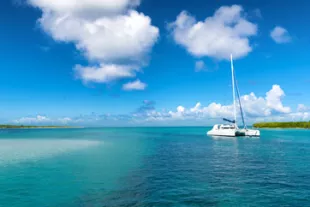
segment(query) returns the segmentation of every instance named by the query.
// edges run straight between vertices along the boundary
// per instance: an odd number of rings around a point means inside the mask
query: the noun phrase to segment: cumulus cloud
[[[55,118],[55,119],[45,116],[39,115],[35,116],[29,117],[23,117],[12,121],[13,123],[18,124],[22,124],[37,125],[41,125],[56,124],[67,125],[65,124],[72,123],[74,120],[72,118],[68,117]]]
[[[310,108],[303,104],[298,104],[297,111],[300,112],[306,112],[310,110]]]
[[[136,90],[144,90],[147,86],[148,85],[142,82],[138,79],[139,80],[136,80],[132,82],[127,83],[123,85],[123,90],[129,91]]]
[[[291,40],[291,38],[288,32],[285,28],[278,26],[277,26],[271,31],[270,35],[273,40],[277,43],[281,44],[290,42]]]
[[[249,94],[242,96],[241,99],[242,105],[246,114],[251,117],[270,116],[272,112],[272,110],[267,106],[267,102],[265,98],[261,97],[257,97],[253,92]]]
[[[194,16],[185,11],[181,12],[177,17],[176,22],[170,23],[169,27],[176,43],[186,48],[189,53],[197,57],[207,56],[215,58],[220,60],[225,59],[229,60],[230,54],[233,54],[235,58],[240,58],[245,56],[253,50],[250,44],[249,38],[257,34],[257,25],[247,20],[243,14],[243,8],[237,4],[232,6],[224,6],[219,8],[212,17],[208,17],[203,21],[197,21]]]
[[[97,66],[91,67],[93,66],[84,67],[80,65],[75,66],[74,70],[77,78],[81,79],[82,80],[86,83],[90,82],[101,83],[105,83],[122,78],[126,78],[135,77],[137,71],[139,71],[138,69],[133,66],[125,65],[110,64],[106,64],[102,63],[100,66],[96,67]]]
[[[104,83],[112,80],[131,77],[135,76],[136,69],[145,65],[145,57],[149,52],[157,40],[159,35],[159,29],[151,24],[151,18],[134,10],[134,7],[139,5],[140,0],[65,0],[28,0],[30,4],[42,10],[42,16],[38,21],[43,30],[51,36],[54,40],[62,42],[74,43],[77,49],[94,65],[90,66],[83,66],[77,65],[74,70],[79,78],[86,82],[91,82]]]
[[[190,112],[195,113],[199,111],[201,106],[201,103],[199,102],[195,105],[196,106],[192,108],[191,107]]]
[[[200,102],[198,102],[191,107],[187,107],[180,105],[173,110],[168,110],[164,109],[160,110],[156,109],[156,102],[145,99],[139,107],[131,113],[125,114],[100,114],[94,113],[87,115],[81,115],[77,117],[51,118],[45,116],[25,117],[14,121],[14,123],[23,124],[52,124],[56,125],[60,124],[79,125],[113,125],[113,123],[118,126],[120,122],[126,125],[132,123],[136,124],[159,123],[179,123],[179,121],[185,121],[189,120],[192,123],[197,123],[197,121],[201,121],[201,123],[214,123],[214,120],[221,121],[222,118],[233,118],[233,104],[228,105],[224,105],[220,103],[212,102],[205,106]],[[241,96],[241,100],[247,123],[251,123],[259,121],[295,121],[308,120],[310,116],[309,108],[302,104],[299,104],[297,110],[293,112],[290,107],[285,106],[282,101],[285,94],[281,87],[278,85],[273,85],[264,97],[256,96],[254,92]],[[239,108],[237,106],[238,120],[241,121]]]
[[[297,121],[309,121],[310,117],[310,112],[297,112],[289,114],[290,120]]]
[[[59,118],[55,121],[57,121],[63,124],[67,124],[73,121],[72,118],[66,117],[62,118]]]
[[[272,89],[268,92],[266,94],[266,102],[268,107],[272,110],[282,113],[287,113],[291,112],[291,109],[288,107],[284,107],[282,103],[281,98],[285,96],[285,94],[284,92],[279,85],[273,85]]]
[[[176,112],[171,111],[170,110],[168,114],[169,114],[172,119],[181,119],[185,118],[185,107],[181,106],[178,106],[176,110]]]
[[[151,19],[143,14],[132,10],[128,14],[109,17],[104,16],[95,20],[91,20],[69,15],[61,16],[57,13],[44,13],[43,17],[39,21],[44,30],[52,36],[55,40],[67,42],[75,42],[77,49],[84,53],[85,56],[92,60],[105,61],[107,62],[121,60],[135,60],[142,57],[146,53],[149,51],[157,39],[159,30],[155,27],[151,25]]]
[[[282,99],[284,97],[284,93],[279,85],[273,85],[272,89],[266,93],[266,97],[257,97],[253,92],[247,95],[241,96],[241,100],[245,114],[248,119],[252,119],[261,117],[265,118],[273,116],[277,116],[282,115],[287,117],[291,117],[291,108],[283,106]],[[170,111],[167,113],[160,113],[163,117],[159,117],[157,113],[148,113],[148,120],[174,120],[197,119],[216,119],[233,117],[233,104],[229,105],[221,105],[223,104],[213,102],[206,106],[202,106],[202,105],[199,101],[194,107],[190,108],[186,108],[183,106],[178,106],[176,111]],[[156,114],[156,117],[152,117],[151,118],[152,114]],[[295,114],[297,115],[301,116],[301,114]],[[238,111],[239,115],[241,113]]]
[[[77,15],[79,16],[82,15],[90,17],[95,14],[113,14],[123,12],[126,8],[138,6],[141,0],[77,0],[64,0],[66,1],[58,0],[29,0],[30,4],[41,9],[49,10],[60,13],[67,13]]]
[[[74,117],[56,117],[52,118],[47,116],[38,115],[36,116],[24,117],[17,119],[9,121],[9,123],[21,125],[33,125],[44,126],[49,125],[60,126],[64,125],[77,126],[96,126],[116,124],[120,125],[120,122],[130,122],[133,118],[134,117],[130,114],[104,114],[90,113],[92,114],[81,115]]]
[[[34,117],[23,117],[19,119],[13,121],[14,123],[21,124],[36,124],[47,123],[51,121],[51,119],[45,116],[38,115]]]

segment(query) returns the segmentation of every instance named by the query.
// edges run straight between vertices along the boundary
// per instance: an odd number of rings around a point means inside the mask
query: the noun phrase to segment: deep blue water
[[[205,135],[208,128],[182,127],[178,128],[106,128],[84,129],[60,129],[0,130],[0,206],[26,207],[68,207],[81,206],[94,207],[113,206],[117,207],[124,206],[230,206],[310,206],[310,130],[261,130],[262,137],[258,138],[226,138],[216,139]]]

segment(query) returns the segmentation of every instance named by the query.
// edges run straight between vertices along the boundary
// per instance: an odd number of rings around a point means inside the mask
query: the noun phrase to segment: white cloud
[[[139,80],[135,80],[137,81],[130,82],[123,85],[123,90],[129,91],[136,90],[144,90],[147,86],[148,85],[144,83]]]
[[[268,92],[267,91],[266,96],[267,106],[271,109],[281,113],[287,113],[291,112],[291,109],[288,107],[284,107],[282,103],[281,98],[285,96],[285,94],[283,90],[281,89],[279,85],[273,85],[272,89]]]
[[[201,106],[201,104],[199,101],[194,107],[190,109],[190,112],[195,113],[199,111]]]
[[[72,118],[66,117],[62,118],[59,118],[57,121],[63,124],[68,124],[68,123],[73,121]]]
[[[109,14],[118,13],[123,11],[130,6],[134,7],[140,4],[140,0],[77,0],[29,0],[29,3],[32,5],[45,10],[61,13],[67,13],[77,15],[83,15],[90,16],[94,14]]]
[[[171,117],[173,119],[183,119],[185,114],[185,108],[182,106],[178,106],[176,112],[170,111],[168,113]]]
[[[302,104],[298,104],[297,111],[300,112],[306,112],[310,110],[306,105]]]
[[[203,21],[198,21],[192,16],[185,11],[181,12],[178,16],[175,22],[171,23],[169,26],[172,31],[173,37],[176,43],[186,48],[189,53],[197,57],[206,56],[220,59],[229,59],[231,52],[235,58],[240,58],[246,55],[253,50],[249,42],[249,37],[256,35],[257,31],[257,25],[254,24],[245,19],[244,15],[242,15],[243,8],[237,4],[230,7],[224,6],[219,8],[213,16],[207,18]]]
[[[41,9],[43,13],[42,17],[38,21],[43,30],[51,36],[54,40],[69,43],[74,43],[77,49],[90,61],[98,66],[83,66],[77,65],[74,70],[81,79],[85,82],[107,82],[112,80],[131,77],[135,76],[135,70],[131,65],[135,65],[135,69],[145,65],[145,57],[149,52],[157,40],[159,35],[159,29],[151,24],[151,20],[148,16],[131,9],[135,6],[139,5],[139,0],[65,0],[28,0],[30,4]],[[99,74],[99,78],[94,77],[94,74]]]
[[[277,26],[271,31],[270,35],[273,40],[277,43],[281,44],[282,43],[287,43],[291,41],[291,38],[288,32],[285,28],[278,26]]]
[[[34,117],[23,117],[19,119],[13,121],[14,123],[21,124],[36,124],[47,123],[51,121],[51,119],[45,116],[38,115]]]
[[[233,104],[227,105],[213,102],[208,105],[203,106],[201,102],[197,102],[193,107],[187,107],[180,105],[174,110],[163,110],[157,111],[155,107],[155,102],[151,101],[145,100],[142,106],[132,113],[126,114],[104,114],[102,115],[94,113],[87,115],[83,115],[76,117],[50,118],[46,116],[25,117],[14,121],[14,123],[23,124],[48,124],[57,125],[61,124],[78,125],[101,125],[99,124],[111,125],[112,121],[116,124],[120,122],[130,124],[131,122],[138,123],[154,122],[177,123],[176,121],[183,121],[190,120],[191,123],[197,123],[197,121],[201,123],[214,123],[214,121],[221,121],[222,118],[228,118],[232,119],[233,115]],[[259,121],[293,121],[310,120],[310,115],[309,108],[302,104],[298,105],[297,111],[292,112],[290,107],[284,106],[282,99],[285,94],[279,85],[273,85],[271,89],[267,92],[265,97],[259,97],[252,93],[241,96],[241,101],[245,114],[246,122],[251,123]],[[145,85],[138,80],[137,80],[127,85],[125,90],[143,90]],[[241,122],[239,109],[237,106],[238,118],[238,122]]]
[[[132,10],[128,14],[110,17],[106,17],[104,16],[95,20],[90,20],[74,16],[66,15],[60,15],[57,13],[44,13],[43,17],[39,20],[44,30],[52,36],[55,40],[67,42],[75,42],[77,49],[84,53],[90,60],[107,61],[130,60],[137,61],[144,56],[143,55],[149,51],[156,41],[159,33],[159,29],[151,25],[151,19],[143,14]]]
[[[204,117],[217,118],[231,117],[233,114],[233,106],[231,105],[227,105],[227,106],[216,103],[211,103],[206,107],[202,108],[202,110],[201,111]]]
[[[11,121],[16,124],[20,124],[39,125],[46,125],[53,124],[51,125],[63,124],[67,124],[74,121],[72,118],[68,117],[57,118],[55,119],[45,116],[40,115],[29,117],[24,117]]]
[[[281,116],[288,117],[292,117],[291,108],[283,106],[281,99],[284,95],[283,91],[279,85],[273,85],[272,89],[266,93],[266,97],[257,97],[253,92],[248,95],[242,95],[241,100],[243,107],[247,120],[251,120],[256,119],[260,117],[265,118],[276,116],[281,117]],[[233,105],[223,105],[219,103],[212,103],[207,106],[203,107],[199,101],[194,107],[188,109],[183,106],[179,106],[176,111],[170,111],[167,113],[160,113],[160,116],[154,112],[149,114],[147,119],[152,121],[157,120],[168,120],[203,119],[213,119],[228,118],[233,117]],[[300,116],[304,117],[308,114],[295,114],[295,117]],[[153,114],[156,114],[156,117],[152,117]],[[240,114],[239,110],[238,114]]]
[[[253,92],[248,95],[245,95],[241,97],[242,106],[243,106],[245,113],[249,116],[253,117],[266,116],[270,116],[272,112],[270,108],[267,106],[267,102],[266,99],[262,97],[257,97]]]
[[[204,61],[199,60],[201,61],[196,61],[195,66],[195,71],[197,72],[202,71],[206,69],[206,65],[205,65]]]
[[[310,117],[310,112],[295,112],[297,113],[293,113],[289,114],[290,120],[297,121],[309,121]]]
[[[82,79],[85,83],[90,82],[101,83],[105,83],[122,78],[126,77],[130,78],[131,77],[135,77],[135,73],[139,70],[134,67],[125,65],[105,64],[102,63],[99,67],[84,67],[80,65],[77,65],[74,69],[77,78]]]

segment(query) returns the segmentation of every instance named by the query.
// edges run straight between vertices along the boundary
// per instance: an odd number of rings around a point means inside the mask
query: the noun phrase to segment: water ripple
[[[6,172],[0,172],[0,203],[13,204],[18,207],[25,206],[104,207],[147,207],[154,206],[159,207],[174,206],[178,207],[193,206],[300,206],[309,206],[310,200],[310,131],[262,131],[261,139],[214,139],[205,135],[205,129],[197,128],[149,128],[145,129],[91,129],[79,130],[80,138],[86,138],[106,143],[95,148],[88,148],[93,141],[87,142],[65,142],[59,145],[46,144],[53,147],[38,147],[40,143],[33,141],[34,146],[25,144],[30,150],[20,154],[17,160],[21,160],[24,155],[29,160],[38,160],[32,165],[25,166],[14,165],[14,168],[6,168]],[[71,155],[55,157],[60,153],[87,148]],[[70,138],[70,134],[61,132],[59,136]],[[8,155],[0,151],[0,155],[7,160]],[[42,159],[47,155],[53,155],[53,159]],[[35,151],[30,153],[37,156],[28,156],[29,151]],[[74,137],[79,134],[75,130]]]

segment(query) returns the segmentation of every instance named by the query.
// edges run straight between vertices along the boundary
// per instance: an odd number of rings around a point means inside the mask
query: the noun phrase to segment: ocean
[[[207,127],[173,127],[161,128],[96,128],[74,129],[20,129],[0,130],[0,206],[9,207],[102,207],[106,206],[125,207],[160,206],[164,207],[211,206],[310,206],[310,130],[294,129],[287,129],[261,130],[261,138],[213,138],[206,135]]]

